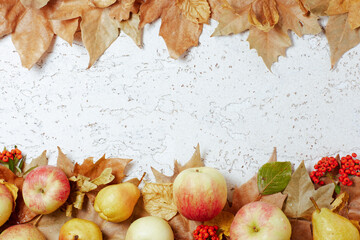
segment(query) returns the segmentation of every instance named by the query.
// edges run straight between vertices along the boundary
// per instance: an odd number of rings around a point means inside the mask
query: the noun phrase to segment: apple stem
[[[262,194],[259,194],[255,200],[254,201],[254,202],[259,201],[261,200],[262,196]]]
[[[312,197],[310,197],[310,199],[315,207],[317,212],[319,213],[321,211],[314,198]]]
[[[140,185],[144,178],[146,174],[146,172],[144,172],[138,184],[137,183],[137,187]]]

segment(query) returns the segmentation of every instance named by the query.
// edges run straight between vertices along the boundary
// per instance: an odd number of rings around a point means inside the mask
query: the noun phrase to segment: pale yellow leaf
[[[111,182],[115,179],[115,177],[112,173],[112,168],[105,168],[101,174],[96,178],[91,181],[91,182],[97,186],[107,184]]]
[[[163,217],[165,220],[169,220],[174,217],[177,213],[177,208],[173,200],[173,185],[170,183],[146,183],[142,191],[144,206],[145,210],[153,216]]]
[[[338,196],[337,197],[331,204],[331,211],[337,213],[338,213],[347,205],[349,198],[349,194],[347,192],[343,192]]]
[[[191,21],[195,23],[207,23],[210,16],[210,7],[207,1],[208,0],[176,0],[176,6],[180,8],[183,14]]]

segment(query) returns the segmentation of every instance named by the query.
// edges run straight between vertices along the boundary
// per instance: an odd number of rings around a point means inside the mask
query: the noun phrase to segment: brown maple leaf
[[[161,17],[162,20],[159,35],[163,37],[167,46],[170,56],[175,59],[179,58],[186,50],[193,46],[197,46],[199,37],[202,31],[203,26],[202,22],[207,22],[209,17],[210,12],[207,1],[203,0],[185,0],[181,1],[161,0],[149,0],[140,6],[140,28],[144,28],[145,24],[150,23]],[[199,9],[197,7],[198,5],[203,6]],[[193,10],[200,10],[199,12]]]
[[[172,176],[167,176],[161,173],[155,169],[151,168],[154,175],[157,183],[173,183],[178,174],[182,171],[189,168],[199,167],[203,167],[204,165],[200,155],[200,148],[199,144],[198,144],[192,157],[184,166],[180,165],[176,160],[174,163],[174,172]]]
[[[326,27],[326,35],[328,42],[330,46],[331,58],[331,64],[333,68],[343,54],[360,43],[360,29],[352,30],[348,22],[348,14],[346,13],[344,14],[334,16],[330,16],[328,23]]]

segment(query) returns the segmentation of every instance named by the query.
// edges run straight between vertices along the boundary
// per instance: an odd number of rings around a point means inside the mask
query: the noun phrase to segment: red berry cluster
[[[216,226],[199,225],[193,233],[194,238],[197,240],[219,240],[219,238],[217,234],[218,226],[214,225]]]
[[[323,185],[325,184],[324,181],[320,180],[321,177],[325,176],[327,172],[330,172],[338,166],[339,164],[335,158],[333,157],[323,157],[318,163],[314,165],[315,171],[310,172],[310,176],[312,180],[315,184]]]
[[[19,160],[23,158],[22,153],[16,146],[15,148],[10,151],[6,150],[6,148],[2,151],[4,152],[0,152],[0,161],[7,162],[9,162],[9,158],[11,160],[17,159],[15,160]]]
[[[351,155],[347,155],[346,157],[342,157],[341,160],[341,169],[340,167],[339,173],[340,175],[339,180],[343,185],[350,186],[353,184],[353,183],[354,182],[349,179],[349,175],[360,176],[360,160],[358,159],[354,159],[358,156],[357,155],[356,153],[352,153]]]

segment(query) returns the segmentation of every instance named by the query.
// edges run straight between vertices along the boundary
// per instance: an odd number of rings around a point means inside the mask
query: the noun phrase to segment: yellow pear
[[[75,240],[73,239],[82,240],[101,240],[103,239],[101,230],[100,229],[94,222],[83,219],[75,218],[72,219],[68,221],[61,227],[59,235],[59,240]]]
[[[321,211],[317,206],[317,210],[313,213],[312,217],[313,233],[313,239],[316,240],[360,240],[359,232],[355,226],[348,219],[337,214],[326,208],[321,208]]]
[[[126,182],[124,183],[116,184],[108,186],[102,189],[97,195],[95,199],[94,207],[95,211],[99,213],[100,217],[107,221],[114,222],[122,222],[130,217],[137,202],[140,196],[140,191],[137,186],[132,183]]]

